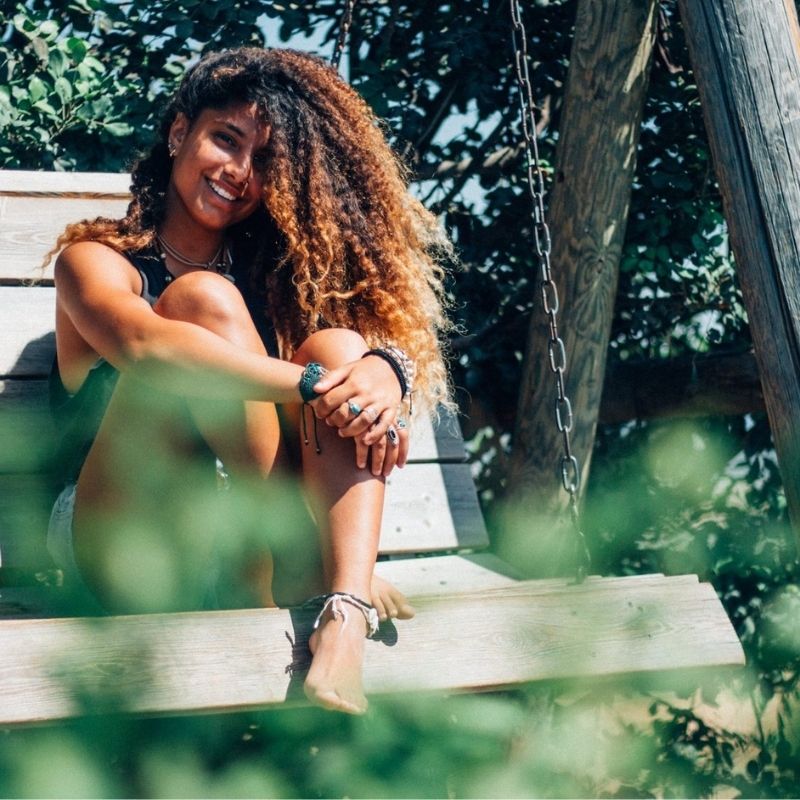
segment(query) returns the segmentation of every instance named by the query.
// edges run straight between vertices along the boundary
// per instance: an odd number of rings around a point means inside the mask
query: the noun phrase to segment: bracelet
[[[327,370],[317,362],[309,362],[305,367],[301,375],[299,383],[299,392],[304,403],[309,403],[321,395],[314,390],[314,386],[327,374]]]
[[[397,357],[394,353],[388,350],[379,348],[369,350],[361,357],[375,356],[379,357],[385,361],[391,367],[397,378],[401,389],[401,399],[405,398],[409,392],[408,377],[405,365]]]

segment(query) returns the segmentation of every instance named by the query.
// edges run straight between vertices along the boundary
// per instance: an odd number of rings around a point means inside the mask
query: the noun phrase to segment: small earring
[[[177,150],[177,149],[174,143],[170,141],[168,144],[168,153],[171,158],[174,158],[176,154]]]

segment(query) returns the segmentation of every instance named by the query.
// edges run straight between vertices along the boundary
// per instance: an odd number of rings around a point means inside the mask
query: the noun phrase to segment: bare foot
[[[304,691],[310,701],[325,708],[352,714],[363,714],[367,709],[368,703],[363,691],[362,670],[366,632],[365,622],[362,613],[354,608],[348,608],[346,626],[341,617],[335,618],[330,611],[326,612],[317,630],[313,632],[309,640],[309,648],[314,656],[304,684]]]
[[[415,610],[406,597],[389,582],[373,574],[370,589],[372,605],[376,608],[381,622],[390,619],[412,619],[415,615]]]

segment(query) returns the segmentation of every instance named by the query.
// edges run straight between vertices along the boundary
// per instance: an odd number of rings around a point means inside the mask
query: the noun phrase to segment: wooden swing
[[[128,203],[128,175],[0,171],[0,309],[0,625],[0,724],[24,724],[113,709],[147,714],[248,709],[302,699],[302,677],[308,662],[309,613],[299,609],[257,609],[81,619],[57,617],[57,588],[43,542],[51,498],[45,470],[53,432],[46,407],[46,378],[54,351],[54,291],[51,272],[33,284],[41,258],[68,222],[97,215],[122,216]],[[488,552],[489,542],[457,424],[447,419],[435,428],[423,426],[414,432],[411,463],[389,479],[377,571],[411,597],[419,612],[414,620],[383,626],[377,638],[367,643],[364,672],[366,692],[484,690],[536,681],[740,666],[744,661],[742,648],[713,588],[692,576],[645,575],[620,578],[521,580],[513,569]],[[572,461],[567,450],[564,481],[575,502],[576,482],[569,479]],[[346,32],[353,7],[350,0],[341,32]],[[340,32],[335,58],[340,56],[344,41]]]

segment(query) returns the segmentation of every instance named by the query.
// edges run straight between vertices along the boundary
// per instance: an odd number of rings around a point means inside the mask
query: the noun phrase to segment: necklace
[[[221,245],[209,261],[195,261],[190,259],[184,255],[168,242],[161,235],[157,234],[156,238],[162,250],[162,257],[168,254],[177,261],[187,266],[209,270],[218,266],[224,249],[224,244],[219,244]]]
[[[160,255],[165,267],[167,255],[185,266],[207,270],[213,270],[234,282],[234,278],[230,273],[232,260],[229,248],[223,242],[209,261],[194,261],[183,254],[172,245],[160,234],[155,235],[161,251]]]

